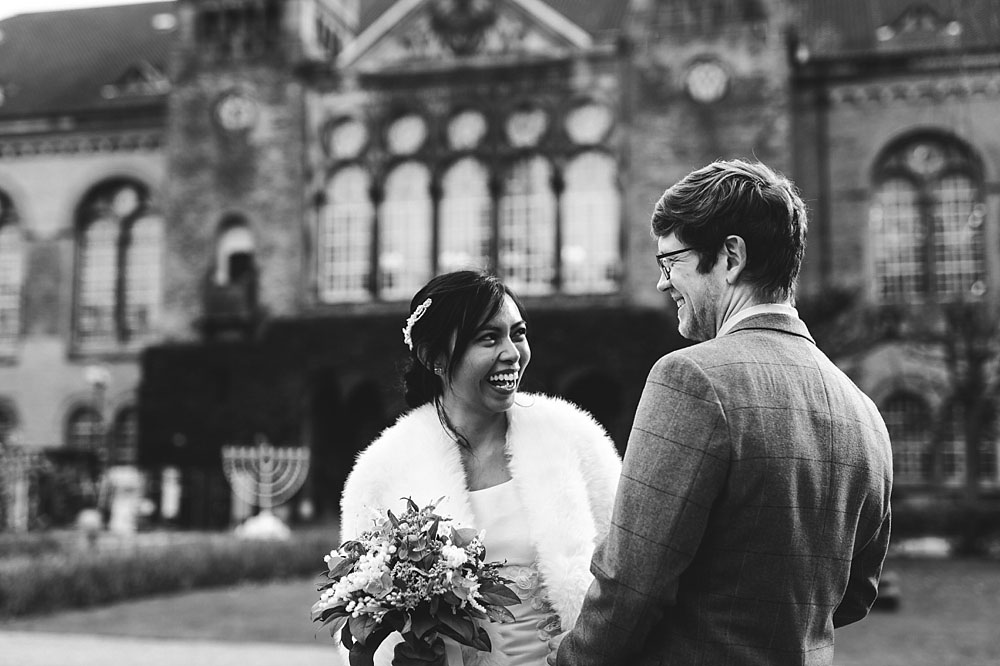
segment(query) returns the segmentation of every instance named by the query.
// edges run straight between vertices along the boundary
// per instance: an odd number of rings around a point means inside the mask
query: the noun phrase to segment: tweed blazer
[[[595,577],[576,627],[565,637],[558,654],[559,666],[584,665],[780,666],[833,664],[834,628],[864,618],[874,600],[889,537],[892,466],[888,432],[875,406],[816,346],[804,323],[795,316],[767,313],[746,318],[724,336],[668,354],[653,365],[631,430],[609,536],[597,549],[591,566]]]
[[[508,426],[506,446],[512,480],[525,510],[523,529],[537,552],[537,565],[545,585],[547,597],[565,627],[573,626],[591,581],[590,564],[596,543],[608,530],[621,467],[617,451],[603,428],[587,413],[563,399],[537,394],[519,394],[514,406],[507,412]],[[441,499],[437,512],[469,527],[476,525],[458,446],[441,427],[434,405],[424,405],[402,416],[360,454],[342,492],[341,539],[349,539],[372,527],[373,519],[388,509],[403,511],[403,497],[411,497],[419,506]],[[467,652],[466,664],[505,665],[503,654]],[[489,557],[489,534],[485,540]],[[491,634],[492,624],[483,626]]]

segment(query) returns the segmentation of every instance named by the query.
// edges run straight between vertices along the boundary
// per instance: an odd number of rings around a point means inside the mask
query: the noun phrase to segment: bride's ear
[[[443,375],[444,364],[440,359],[437,361],[432,361],[429,356],[426,345],[422,345],[417,347],[416,354],[419,362],[428,370],[438,375]]]

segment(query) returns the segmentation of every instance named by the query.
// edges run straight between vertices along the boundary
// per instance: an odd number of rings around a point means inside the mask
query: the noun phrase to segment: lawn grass
[[[840,629],[836,636],[836,666],[996,666],[1000,661],[1000,562],[993,560],[923,560],[893,559],[886,563],[886,570],[896,571],[900,578],[901,604],[898,611],[874,611],[865,621]]]
[[[837,631],[835,666],[995,666],[1000,660],[1000,561],[892,559],[885,566],[899,575],[902,601],[899,611],[875,611],[866,620]],[[317,596],[313,578],[300,578],[262,584],[244,584],[234,587],[169,595],[88,610],[72,611],[0,623],[0,630],[45,631],[188,639],[206,639],[304,644],[334,644],[329,635],[316,629],[309,620],[309,608]]]
[[[261,583],[245,583],[229,587],[193,591],[119,603],[98,608],[73,610],[0,622],[0,630],[36,631],[192,640],[254,641],[299,644],[334,643],[328,633],[318,632],[310,620],[310,607],[318,597],[314,578],[308,577]]]

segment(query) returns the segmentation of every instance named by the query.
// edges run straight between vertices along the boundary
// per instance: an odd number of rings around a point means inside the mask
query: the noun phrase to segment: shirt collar
[[[747,307],[732,315],[723,323],[716,337],[720,337],[728,333],[738,323],[752,316],[763,314],[780,314],[798,318],[797,309],[790,305],[782,303],[768,303]]]

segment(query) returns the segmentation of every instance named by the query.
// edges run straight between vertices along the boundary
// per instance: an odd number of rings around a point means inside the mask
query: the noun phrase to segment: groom
[[[680,334],[702,343],[661,357],[649,374],[630,435],[610,533],[596,551],[591,567],[595,577],[576,625],[563,639],[549,662],[564,666],[687,664],[762,666],[833,664],[834,629],[864,618],[875,599],[890,528],[891,450],[885,426],[874,404],[818,349],[793,306],[794,288],[805,246],[806,216],[803,202],[787,179],[760,163],[720,161],[693,172],[665,192],[651,216],[661,274],[656,287],[677,303]]]

